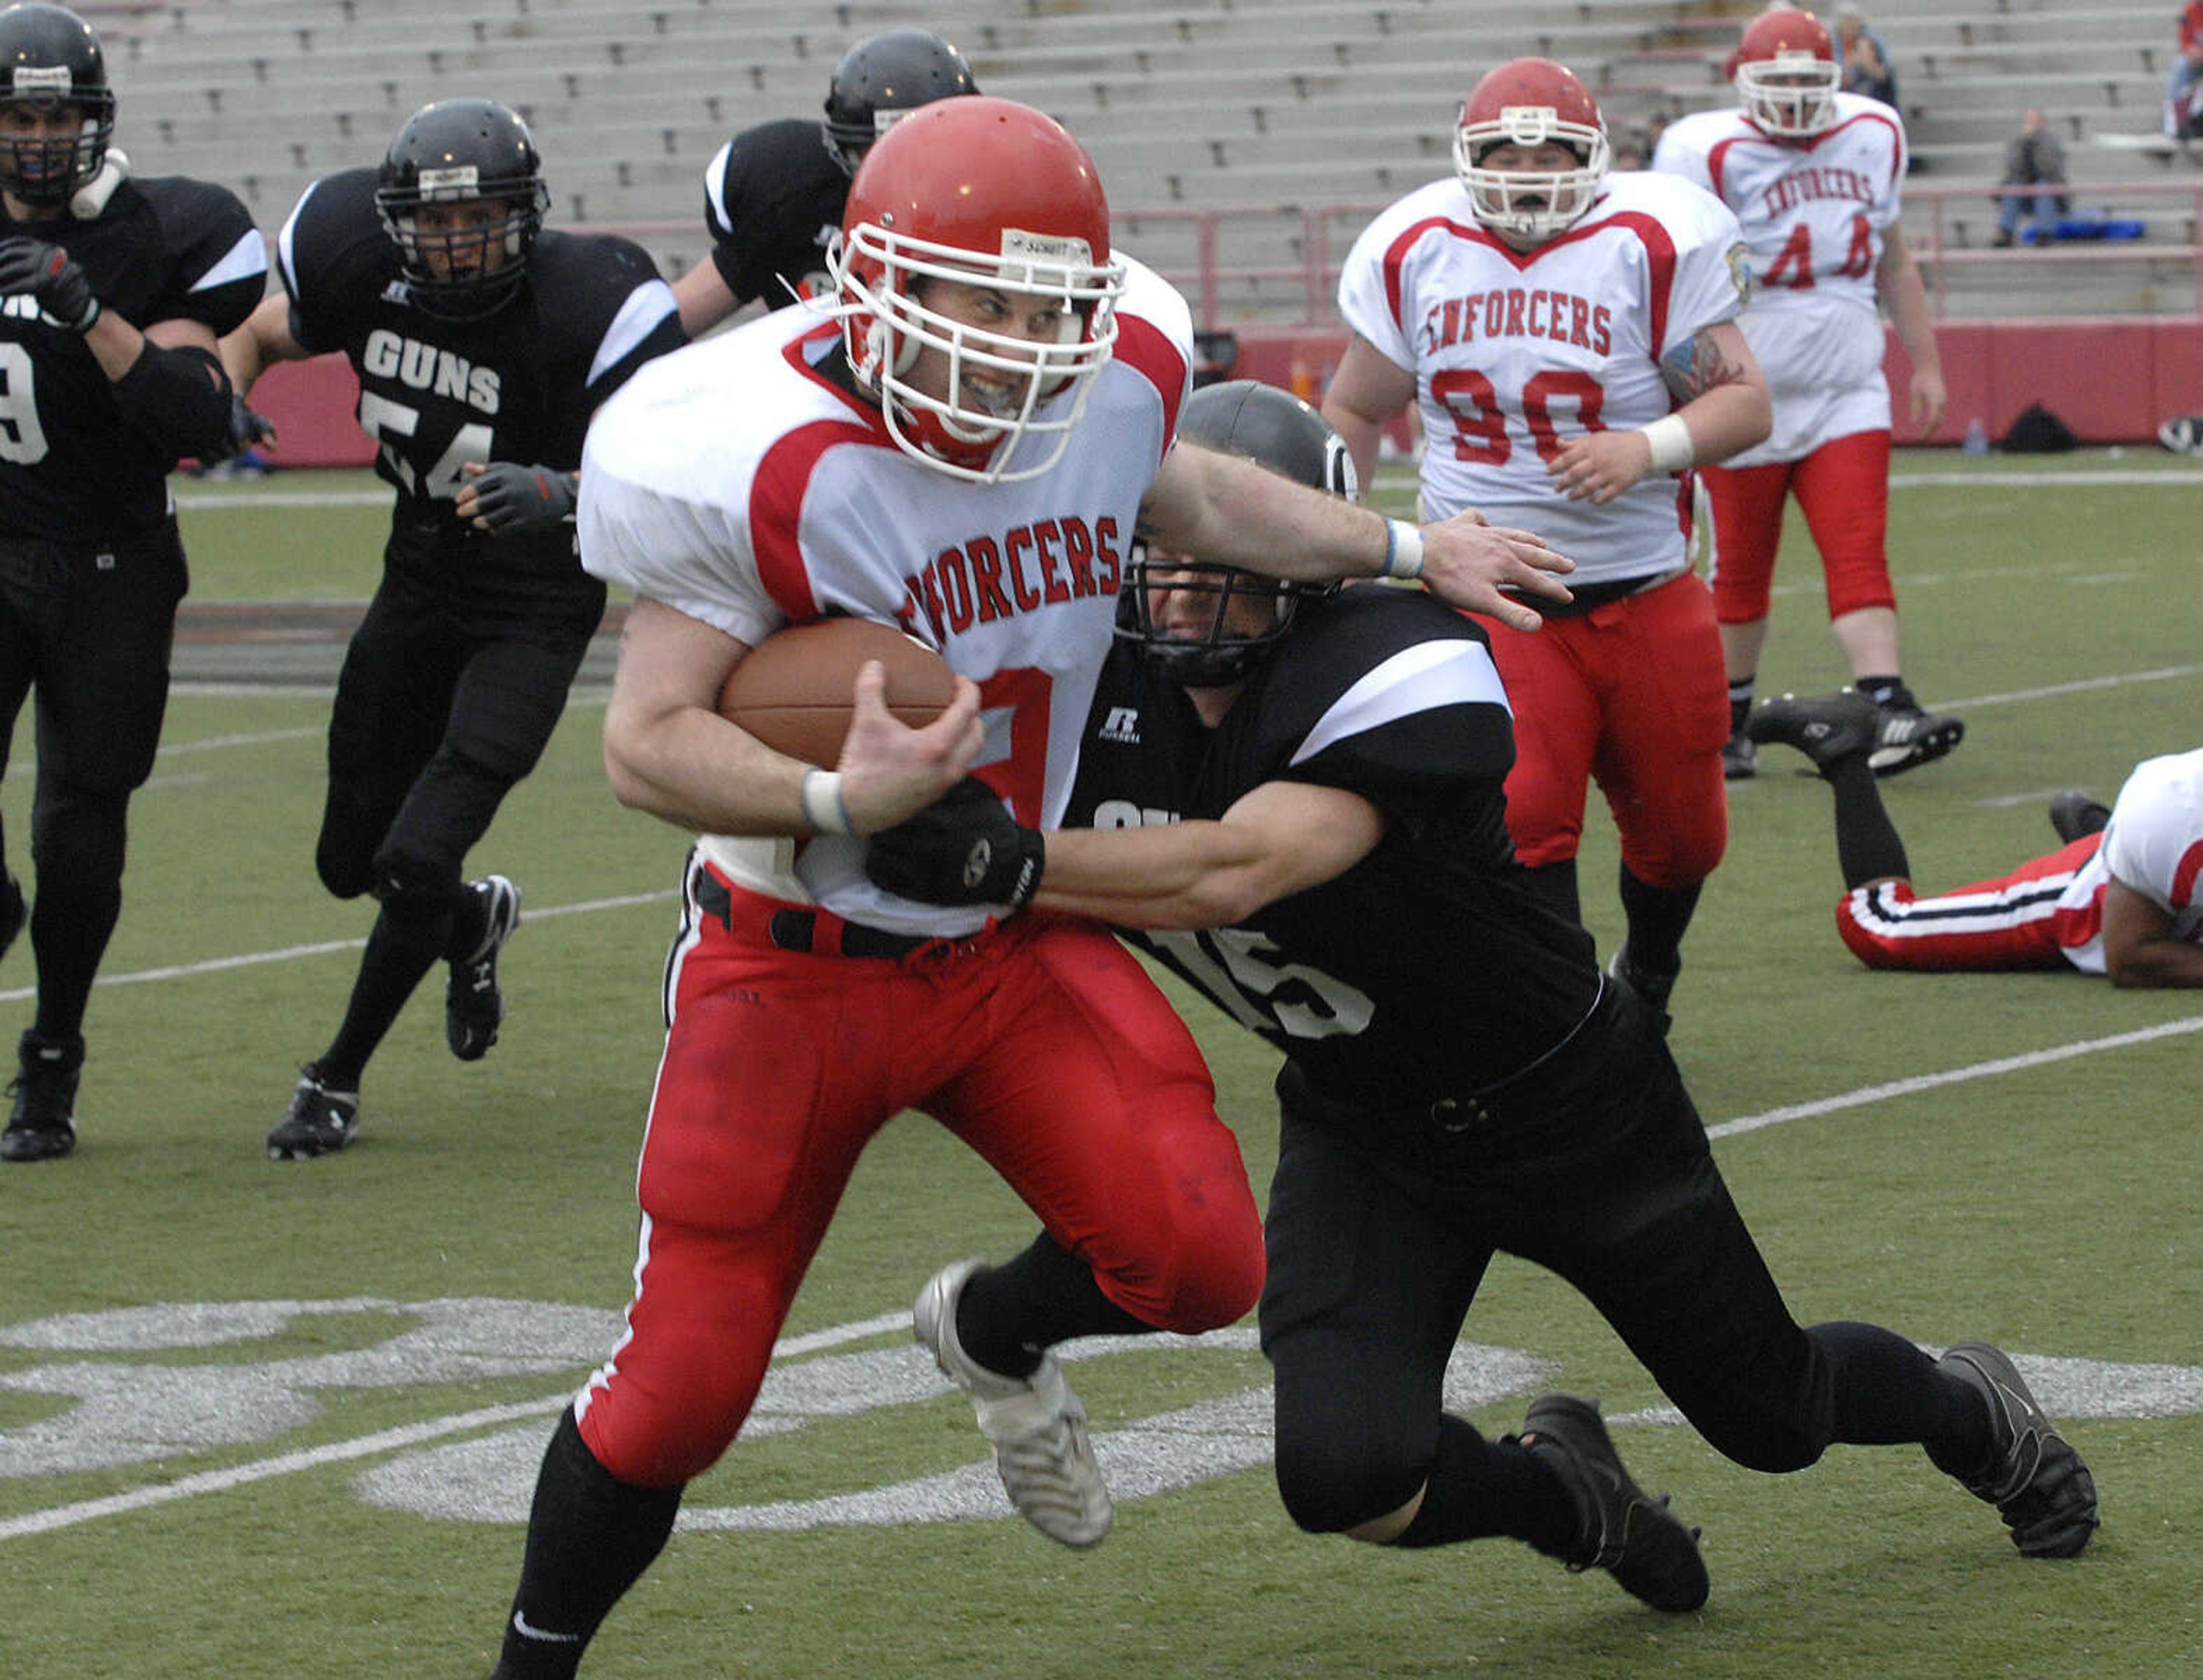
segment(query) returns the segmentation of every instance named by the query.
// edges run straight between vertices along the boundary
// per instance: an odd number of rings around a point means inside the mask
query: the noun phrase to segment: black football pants
[[[1831,1441],[1928,1440],[1952,1423],[1933,1361],[1893,1334],[1861,1324],[1802,1329],[1790,1314],[1712,1160],[1701,1122],[1663,1044],[1639,1007],[1626,1000],[1580,1047],[1559,1107],[1495,1142],[1488,1171],[1462,1161],[1443,1180],[1409,1174],[1345,1141],[1339,1114],[1286,1111],[1267,1216],[1268,1279],[1260,1312],[1263,1346],[1274,1368],[1278,1479],[1288,1508],[1305,1529],[1340,1530],[1400,1507],[1422,1485],[1437,1453],[1444,1372],[1469,1306],[1493,1253],[1503,1250],[1552,1270],[1589,1299],[1706,1441],[1735,1462],[1762,1471],[1792,1471],[1814,1462]]]

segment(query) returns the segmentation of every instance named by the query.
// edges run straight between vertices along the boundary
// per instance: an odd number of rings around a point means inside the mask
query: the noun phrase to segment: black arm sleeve
[[[216,356],[197,345],[167,351],[148,341],[137,362],[110,387],[125,419],[159,447],[179,457],[218,458],[229,452],[232,386]]]

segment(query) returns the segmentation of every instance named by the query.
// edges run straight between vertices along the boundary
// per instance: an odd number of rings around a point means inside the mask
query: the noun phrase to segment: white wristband
[[[842,779],[840,773],[812,769],[806,771],[800,785],[800,803],[806,820],[818,834],[849,836],[856,832],[842,790]]]
[[[1680,415],[1671,413],[1639,429],[1650,445],[1651,471],[1673,474],[1688,470],[1696,463],[1695,446],[1686,424]]]
[[[1411,580],[1420,577],[1423,570],[1423,539],[1419,528],[1401,520],[1386,517],[1386,550],[1379,575],[1390,579]]]

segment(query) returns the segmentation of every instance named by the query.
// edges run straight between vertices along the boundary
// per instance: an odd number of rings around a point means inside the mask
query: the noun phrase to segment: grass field
[[[2062,1565],[2020,1559],[1994,1517],[1907,1449],[1839,1449],[1807,1473],[1771,1479],[1728,1465],[1674,1421],[1610,1331],[1546,1276],[1496,1264],[1456,1365],[1457,1404],[1485,1429],[1508,1430],[1545,1386],[1599,1395],[1638,1476],[1702,1524],[1715,1594],[1703,1614],[1667,1619],[1507,1542],[1398,1554],[1298,1536],[1279,1509],[1267,1466],[1265,1371],[1249,1334],[1092,1352],[1076,1370],[1121,1506],[1108,1544],[1074,1556],[1007,1516],[968,1412],[908,1341],[909,1300],[941,1261],[1022,1243],[1030,1219],[979,1162],[916,1117],[893,1125],[871,1151],[801,1297],[753,1432],[691,1490],[683,1530],[597,1642],[592,1676],[1683,1675],[2189,1675],[2203,1671],[2203,1253],[2198,1247],[2198,993],[2124,993],[2079,976],[1873,976],[1842,952],[1828,914],[1838,887],[1826,794],[1774,752],[1733,800],[1731,849],[1691,935],[1673,1037],[1733,1188],[1801,1318],[1872,1317],[1933,1345],[1985,1337],[2015,1351],[2096,1471],[2106,1524],[2086,1557]],[[488,1669],[517,1566],[533,1467],[558,1404],[608,1350],[633,1261],[632,1162],[659,1042],[658,987],[683,837],[612,805],[597,762],[601,694],[580,692],[541,770],[514,795],[475,861],[523,884],[528,917],[505,964],[513,1016],[487,1060],[462,1067],[445,1052],[433,977],[369,1071],[360,1141],[332,1160],[275,1166],[260,1141],[342,1010],[368,915],[323,896],[312,875],[326,694],[241,689],[178,693],[156,780],[135,801],[125,913],[94,999],[74,1158],[0,1170],[0,1247],[13,1280],[0,1320],[0,1675],[16,1680],[112,1677],[478,1677]],[[1924,887],[1955,887],[2049,848],[2044,800],[2066,784],[2111,796],[2136,757],[2197,745],[2203,678],[2194,581],[2203,548],[2203,473],[2154,453],[2027,462],[1903,455],[1893,508],[1909,674],[1928,703],[1965,716],[1968,741],[1950,761],[1885,785]],[[186,507],[197,599],[359,599],[372,587],[382,516],[372,506],[301,504],[367,480],[285,475]],[[1765,684],[1804,691],[1840,681],[1809,545],[1793,529]],[[1258,1187],[1273,1154],[1268,1051],[1189,1002]],[[1586,911],[1606,950],[1616,934],[1611,834],[1600,818],[1586,853]],[[29,799],[27,728],[1,801],[20,870]],[[1,973],[11,1033],[30,1019],[27,952]]]

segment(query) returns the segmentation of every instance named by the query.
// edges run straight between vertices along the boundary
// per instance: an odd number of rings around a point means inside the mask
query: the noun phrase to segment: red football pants
[[[1895,881],[1856,888],[1836,905],[1837,930],[1849,949],[1869,968],[1939,972],[2003,970],[2064,967],[2064,947],[2085,943],[2099,930],[2100,903],[2081,917],[2058,910],[2060,897],[2100,846],[2101,834],[2088,835],[2020,867],[2011,874],[1927,898],[1916,897],[1908,883]]]
[[[1701,882],[1718,864],[1727,846],[1727,808],[1720,751],[1729,733],[1726,678],[1712,607],[1704,582],[1687,573],[1657,587],[1524,633],[1482,618],[1514,714],[1518,759],[1507,781],[1508,823],[1518,854],[1527,865],[1542,866],[1574,858],[1581,837],[1587,783],[1595,780],[1605,795],[1621,837],[1622,861],[1632,875],[1655,888],[1679,889]]]
[[[1137,961],[1103,930],[1082,922],[1026,916],[978,939],[890,959],[789,954],[758,936],[772,902],[735,889],[734,932],[688,901],[670,991],[674,1008],[639,1167],[640,1253],[626,1335],[576,1403],[582,1438],[607,1471],[631,1485],[669,1487],[691,1480],[724,1452],[751,1409],[786,1313],[865,1144],[898,1111],[917,1108],[940,1120],[999,1171],[1066,1248],[1090,1264],[1108,1299],[1155,1327],[1191,1335],[1234,1322],[1254,1307],[1265,1275],[1259,1214],[1234,1136],[1214,1113],[1213,1084],[1194,1040]],[[934,1211],[912,1203],[895,1212],[922,1228]],[[943,1260],[962,1253],[964,1239],[940,1230]]]
[[[1769,616],[1771,584],[1782,528],[1785,495],[1794,493],[1822,560],[1830,618],[1867,609],[1895,606],[1886,542],[1891,433],[1876,429],[1832,439],[1798,461],[1742,468],[1709,466],[1698,469],[1712,504],[1716,557],[1710,578],[1717,617],[1722,623],[1754,622]]]

